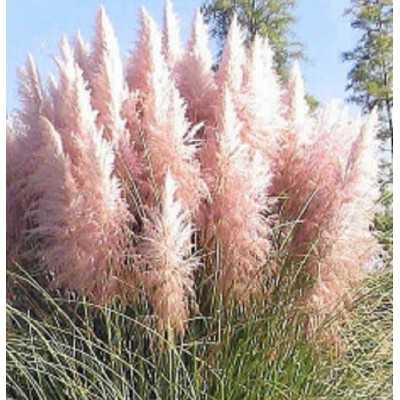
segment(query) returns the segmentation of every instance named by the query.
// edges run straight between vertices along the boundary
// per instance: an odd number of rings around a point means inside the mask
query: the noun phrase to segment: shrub
[[[306,105],[304,87],[298,65],[294,65],[287,85],[280,83],[272,66],[272,51],[267,41],[256,37],[250,50],[244,48],[243,35],[234,17],[219,68],[214,73],[205,30],[200,13],[195,16],[192,33],[185,51],[180,44],[176,19],[168,2],[163,33],[143,8],[140,14],[140,28],[136,46],[123,68],[112,26],[103,8],[97,13],[95,38],[89,47],[78,34],[73,50],[65,37],[61,40],[57,82],[51,77],[47,90],[43,86],[31,56],[20,73],[21,109],[10,122],[7,132],[7,249],[9,262],[38,263],[50,274],[51,286],[78,292],[97,303],[108,303],[117,297],[126,303],[147,298],[161,331],[184,332],[186,320],[199,309],[205,309],[215,293],[226,303],[250,307],[252,299],[267,303],[278,293],[274,289],[283,280],[291,280],[293,301],[305,306],[310,316],[320,317],[332,313],[346,301],[366,269],[376,261],[380,248],[370,228],[376,208],[377,190],[375,146],[376,113],[362,119],[350,119],[339,105],[332,104],[311,115]]]

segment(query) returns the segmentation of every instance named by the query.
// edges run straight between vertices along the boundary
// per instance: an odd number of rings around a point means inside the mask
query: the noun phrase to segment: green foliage
[[[391,392],[392,271],[384,270],[370,276],[358,294],[354,307],[341,329],[344,350],[340,354],[332,347],[307,337],[304,327],[304,317],[293,301],[293,275],[289,270],[280,280],[267,303],[253,305],[251,309],[244,310],[239,307],[224,308],[217,300],[201,315],[191,321],[188,332],[184,338],[164,338],[151,328],[148,306],[142,301],[123,307],[117,300],[110,306],[97,306],[75,296],[46,290],[38,282],[44,278],[33,271],[28,273],[19,268],[8,268],[8,279],[13,283],[15,298],[11,305],[7,305],[7,391],[9,396],[21,399],[189,399],[387,399]],[[331,319],[320,329],[325,331],[340,320]]]
[[[375,227],[379,240],[385,251],[387,255],[389,262],[391,262],[393,254],[393,209],[392,211],[393,194],[390,189],[385,189],[381,196],[380,202],[382,206],[382,211],[376,215],[374,223]]]
[[[317,109],[318,108],[320,103],[319,102],[316,97],[312,96],[314,95],[306,94],[305,98],[308,105],[311,113]]]
[[[361,36],[355,48],[351,51],[343,53],[343,60],[351,63],[352,67],[348,75],[348,82],[347,89],[350,93],[349,101],[353,102],[361,106],[364,111],[370,112],[374,107],[378,107],[384,125],[380,133],[382,140],[390,139],[391,147],[393,152],[393,129],[392,118],[393,96],[393,7],[392,0],[352,0],[351,6],[346,12],[352,19],[351,26],[360,32]]]
[[[212,36],[218,39],[221,48],[228,31],[233,14],[236,13],[238,21],[244,30],[247,43],[251,43],[257,33],[258,34],[269,39],[271,45],[275,52],[275,62],[278,74],[286,81],[288,65],[293,58],[298,58],[302,53],[302,46],[297,42],[292,39],[291,27],[295,21],[293,10],[296,0],[267,0],[261,1],[251,0],[209,0],[203,5],[202,10],[205,16],[205,20],[210,24]]]

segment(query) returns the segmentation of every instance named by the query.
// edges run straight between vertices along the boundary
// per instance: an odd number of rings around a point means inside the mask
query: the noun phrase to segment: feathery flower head
[[[40,114],[43,100],[43,91],[40,79],[33,56],[29,54],[24,68],[19,70],[19,90],[18,90],[22,105],[22,109],[20,113],[20,120],[29,128],[35,126],[36,118]]]
[[[41,193],[36,209],[32,213],[36,223],[34,228],[29,231],[32,237],[40,236],[42,240],[40,244],[40,256],[47,267],[54,272],[54,284],[88,295],[100,302],[108,301],[111,297],[120,292],[120,285],[118,277],[123,271],[127,248],[129,214],[119,196],[117,182],[108,175],[109,182],[105,182],[111,160],[104,142],[99,141],[93,155],[91,169],[93,173],[84,185],[74,178],[72,166],[69,158],[64,152],[60,135],[46,118],[40,118],[42,145],[37,156],[41,161],[40,166],[35,172],[31,179]],[[103,168],[103,176],[99,177],[95,168]]]
[[[128,61],[126,74],[128,85],[131,90],[139,90],[143,95],[149,90],[150,80],[153,74],[159,75],[160,73],[157,68],[158,65],[162,58],[162,36],[154,21],[147,12],[145,8],[141,7],[139,16],[140,26],[136,46]]]
[[[286,91],[284,98],[286,109],[286,118],[289,130],[294,130],[298,132],[297,137],[299,144],[307,144],[309,141],[310,132],[312,128],[312,124],[309,115],[309,108],[306,101],[305,95],[304,82],[301,74],[299,62],[296,59],[289,73],[289,78]]]
[[[141,246],[141,264],[143,272],[143,285],[157,319],[160,331],[172,329],[182,335],[188,315],[188,299],[193,296],[193,273],[198,264],[198,258],[192,255],[192,247],[191,238],[193,231],[190,221],[190,215],[176,198],[177,186],[169,170],[165,177],[165,181],[160,208],[153,209],[149,219],[145,220],[144,233],[144,241]]]
[[[264,156],[268,163],[278,151],[278,144],[279,136],[283,127],[281,96],[281,90],[272,65],[272,53],[267,41],[257,34],[251,48],[249,63],[246,66],[246,79],[243,83],[242,93],[238,98],[238,115],[243,124],[241,135],[243,140],[255,151],[260,151]]]
[[[193,123],[204,122],[211,125],[215,123],[215,109],[214,104],[217,94],[216,85],[212,68],[212,56],[208,46],[208,37],[207,28],[203,20],[202,14],[197,9],[193,22],[191,35],[188,44],[181,61],[177,67],[177,85],[182,96],[186,101],[188,105],[188,118]]]
[[[145,12],[142,12],[142,29],[141,34],[148,35],[149,39],[146,43],[139,41],[143,53],[140,57],[149,57],[148,62],[149,69],[144,72],[142,79],[146,81],[146,90],[143,94],[142,128],[146,151],[145,160],[147,164],[148,183],[151,189],[142,189],[144,193],[149,192],[146,197],[150,204],[155,204],[160,193],[166,171],[170,169],[179,185],[178,194],[180,199],[187,208],[195,215],[201,199],[206,191],[200,176],[200,166],[195,159],[195,153],[197,149],[197,144],[194,138],[198,126],[192,127],[186,117],[186,106],[175,85],[167,65],[161,54],[161,37],[153,21],[149,19]]]
[[[179,24],[178,19],[176,15],[173,10],[173,6],[171,0],[165,0],[164,8],[163,23],[163,39],[162,37],[163,53],[167,63],[171,71],[173,71],[176,65],[180,60],[182,56],[183,51],[181,46],[180,37]]]
[[[268,236],[269,232],[269,226],[263,214],[268,208],[266,193],[268,188],[270,178],[267,166],[259,154],[250,155],[248,146],[241,141],[240,134],[240,127],[229,88],[226,86],[221,113],[221,119],[217,136],[218,145],[217,158],[211,190],[212,201],[210,208],[212,230],[222,253],[222,261],[219,274],[219,287],[226,300],[232,297],[239,301],[245,301],[260,290],[262,271],[265,263],[269,248]]]
[[[233,96],[237,96],[240,92],[243,80],[243,70],[246,60],[246,55],[244,47],[244,35],[242,30],[239,25],[236,14],[233,17],[224,46],[221,62],[216,75],[216,79],[220,89],[221,90],[227,85]]]
[[[208,34],[207,27],[200,9],[197,9],[194,16],[191,33],[188,43],[187,48],[188,52],[192,53],[193,56],[200,61],[205,71],[211,71],[213,62],[211,53],[208,46]]]
[[[92,65],[93,65],[90,79],[92,90],[91,98],[93,107],[99,112],[98,117],[98,122],[105,126],[105,134],[116,143],[124,132],[124,122],[121,115],[123,104],[128,95],[124,75],[123,67],[118,45],[112,25],[103,7],[100,7],[97,13],[95,36],[93,43]]]
[[[85,42],[79,30],[78,31],[75,36],[74,45],[74,56],[75,60],[81,69],[85,80],[89,82],[89,77],[92,64],[90,58],[90,49],[89,44]]]

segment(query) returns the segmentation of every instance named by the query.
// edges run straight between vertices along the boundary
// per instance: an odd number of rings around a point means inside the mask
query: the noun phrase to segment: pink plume
[[[129,87],[132,90],[138,90],[143,94],[147,92],[151,84],[150,80],[152,79],[153,74],[160,78],[161,70],[158,66],[159,64],[163,65],[162,48],[162,36],[154,21],[149,15],[146,10],[142,7],[139,14],[140,26],[136,46],[128,61],[126,74]],[[162,68],[163,74],[168,74],[168,71]]]
[[[299,63],[296,59],[290,71],[288,83],[287,98],[287,102],[288,112],[287,116],[290,122],[294,123],[296,125],[302,125],[306,118],[309,111],[305,96],[304,82],[301,73]]]
[[[211,53],[208,47],[208,39],[207,28],[203,20],[202,15],[198,9],[195,15],[193,23],[192,30],[188,45],[178,69],[178,87],[181,94],[188,104],[188,118],[193,123],[205,122],[207,124],[215,124],[216,120],[215,109],[215,100],[217,96],[217,90],[212,69],[212,58]]]
[[[148,201],[154,205],[161,190],[162,184],[166,171],[170,169],[178,184],[178,196],[188,210],[195,214],[201,199],[205,193],[205,186],[200,177],[200,167],[195,158],[197,146],[193,139],[198,127],[191,128],[185,116],[186,112],[186,107],[171,77],[166,63],[161,54],[161,36],[154,23],[146,13],[142,10],[142,32],[148,39],[145,48],[139,47],[143,52],[142,58],[149,57],[146,63],[148,68],[141,77],[142,83],[146,81],[146,86],[142,85],[143,95],[143,118],[142,123],[148,169],[148,178],[149,186]],[[138,43],[142,43],[141,38]]]
[[[352,287],[359,282],[362,272],[362,267],[374,261],[379,251],[379,247],[369,228],[375,211],[374,202],[377,197],[376,175],[370,172],[376,170],[377,161],[373,153],[374,146],[367,146],[376,131],[370,125],[364,125],[360,132],[358,120],[351,122],[345,119],[345,113],[335,105],[331,105],[320,113],[315,125],[316,132],[312,138],[312,143],[305,147],[303,152],[293,151],[290,172],[275,178],[287,181],[283,193],[288,197],[282,202],[281,213],[285,220],[295,223],[289,248],[289,252],[294,262],[302,262],[306,271],[314,277],[316,282],[313,288],[304,295],[305,301],[315,312],[316,320],[340,307],[350,296]],[[365,160],[368,160],[370,170],[364,174],[362,166]]]
[[[273,54],[268,44],[267,40],[256,35],[256,36],[251,48],[250,59],[247,66],[247,78],[243,86],[242,95],[238,97],[238,116],[242,123],[242,139],[255,151],[260,151],[268,162],[278,150],[278,141],[280,133],[284,125],[282,116],[281,89],[273,68],[272,61]]]
[[[377,202],[379,195],[377,145],[376,137],[377,129],[377,114],[374,110],[362,125],[351,146],[346,167],[342,168],[343,180],[341,191],[342,198],[336,209],[335,219],[326,235],[331,242],[331,246],[328,253],[319,266],[320,273],[317,282],[310,295],[310,303],[322,316],[332,312],[351,298],[351,291],[369,269],[379,266],[379,257],[382,252],[376,238],[370,228],[377,208]]]
[[[200,201],[206,194],[207,190],[200,174],[200,165],[195,158],[197,147],[194,137],[198,127],[191,128],[185,116],[186,108],[175,86],[170,88],[169,97],[165,100],[168,107],[163,117],[156,106],[158,97],[163,98],[166,93],[162,93],[155,85],[154,90],[155,101],[148,105],[145,121],[145,139],[148,152],[151,179],[153,183],[154,197],[161,186],[163,177],[168,169],[173,173],[178,185],[177,196],[191,213],[196,214]]]
[[[163,22],[163,53],[165,57],[167,63],[172,73],[174,71],[175,67],[180,60],[182,56],[182,49],[181,45],[180,38],[179,24],[178,19],[173,10],[173,6],[171,0],[165,0]]]
[[[90,58],[90,48],[88,44],[84,40],[81,35],[80,31],[78,31],[75,38],[74,45],[74,54],[75,60],[83,72],[83,76],[86,81],[89,81],[90,72],[92,67],[92,64]]]
[[[7,117],[6,134],[6,240],[7,260],[18,260],[24,243],[26,226],[25,212],[27,207],[26,198],[27,173],[25,159],[22,155],[28,150],[25,135],[24,128],[16,116]]]
[[[298,134],[297,138],[298,142],[303,144],[307,143],[310,139],[309,137],[311,133],[312,125],[309,114],[309,108],[305,96],[304,82],[301,73],[298,61],[296,59],[290,71],[288,83],[284,98],[286,109],[285,117],[288,125],[288,130],[296,130]]]
[[[237,20],[237,16],[234,14],[225,42],[222,57],[222,59],[217,72],[216,78],[220,91],[227,85],[234,98],[240,94],[241,89],[244,78],[244,66],[246,62],[246,55],[244,47],[244,35]]]
[[[193,273],[199,262],[197,258],[192,255],[192,244],[191,240],[193,229],[190,223],[190,215],[176,198],[177,186],[171,174],[167,172],[164,185],[160,210],[156,208],[151,211],[150,218],[145,221],[144,232],[144,241],[141,246],[141,264],[143,272],[143,283],[145,291],[158,321],[159,330],[164,331],[172,329],[183,335],[189,313],[188,306],[188,298],[193,296]]]
[[[124,130],[124,122],[121,117],[121,111],[123,103],[128,94],[124,76],[123,68],[118,45],[113,28],[104,8],[100,7],[97,13],[96,20],[96,31],[93,46],[91,79],[92,93],[92,106],[99,112],[98,117],[98,122],[105,127],[106,135],[115,142],[118,142],[119,136],[123,134]]]
[[[120,285],[118,277],[122,272],[127,249],[127,226],[128,216],[125,208],[119,197],[118,184],[111,175],[112,161],[112,154],[104,139],[98,137],[92,148],[92,153],[86,155],[91,159],[83,167],[92,172],[83,186],[74,179],[70,161],[63,151],[61,137],[48,120],[42,118],[41,123],[42,146],[38,156],[41,160],[40,166],[31,179],[33,184],[42,192],[37,209],[32,213],[38,225],[30,231],[31,236],[41,235],[41,255],[47,267],[55,273],[55,284],[92,296],[98,301],[106,301],[117,292]]]
[[[43,89],[33,56],[29,54],[24,68],[19,70],[19,87],[18,91],[22,105],[22,110],[18,113],[22,123],[25,124],[30,131],[30,136],[33,138],[38,135],[37,128],[37,119],[42,110],[43,100]]]
[[[33,57],[29,54],[24,68],[19,70],[19,86],[18,90],[22,105],[21,109],[9,122],[7,129],[7,156],[10,157],[7,168],[11,170],[7,184],[7,192],[8,202],[14,202],[14,207],[11,203],[7,204],[10,212],[10,217],[14,220],[9,222],[15,225],[14,238],[10,240],[9,247],[13,248],[12,252],[16,255],[30,257],[27,253],[26,240],[26,230],[30,228],[32,223],[29,214],[37,201],[38,191],[29,183],[29,177],[37,168],[38,164],[35,154],[40,149],[41,143],[40,136],[39,117],[48,111],[46,104],[48,99],[43,90],[40,78]],[[18,160],[15,153],[18,152]]]
[[[225,298],[232,296],[237,300],[245,302],[250,296],[255,294],[261,287],[261,278],[269,250],[269,226],[263,214],[268,208],[266,193],[270,178],[267,167],[260,154],[250,157],[249,148],[240,140],[240,124],[237,118],[229,89],[226,88],[217,138],[218,142],[217,161],[214,180],[211,186],[212,203],[210,212],[212,216],[211,226],[222,254],[222,263],[219,278],[219,287]]]
[[[123,67],[117,40],[111,23],[103,7],[100,7],[97,13],[95,37],[93,43],[92,63],[93,67],[90,76],[92,90],[91,97],[92,105],[98,112],[97,123],[104,128],[104,134],[112,143],[115,150],[117,174],[123,181],[126,191],[130,188],[127,181],[135,181],[140,179],[142,167],[135,140],[137,140],[136,133],[128,130],[126,122],[123,118],[124,111],[130,98],[125,80]]]
[[[61,137],[63,150],[70,159],[71,175],[79,192],[79,198],[73,203],[78,209],[70,212],[72,228],[76,235],[72,237],[70,242],[65,241],[65,258],[59,260],[60,264],[72,257],[77,257],[68,270],[60,266],[58,281],[67,287],[89,292],[98,297],[106,296],[99,283],[110,271],[109,263],[111,259],[116,261],[113,267],[117,270],[122,268],[124,259],[127,228],[130,218],[124,201],[121,196],[120,182],[114,175],[114,153],[111,145],[102,135],[102,131],[96,127],[96,114],[92,108],[90,94],[83,79],[81,70],[75,62],[68,42],[64,39],[61,43],[61,56],[57,61],[60,73],[60,77],[54,97],[54,102],[56,113],[56,128]],[[103,287],[107,291],[117,283],[113,281],[107,286]],[[45,170],[40,178],[46,183]],[[47,121],[46,130],[52,132]],[[74,221],[73,212],[79,213]],[[97,273],[100,279],[94,279]],[[76,256],[70,253],[77,252]],[[43,140],[47,140],[46,135]]]

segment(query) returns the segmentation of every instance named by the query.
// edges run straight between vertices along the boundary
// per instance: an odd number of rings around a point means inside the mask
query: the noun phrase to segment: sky
[[[159,24],[162,20],[163,0],[17,0],[7,0],[6,55],[7,91],[7,110],[11,111],[18,107],[17,88],[17,68],[24,64],[27,54],[31,52],[37,63],[43,82],[49,73],[56,71],[52,57],[57,54],[57,45],[62,34],[72,37],[79,29],[85,40],[91,40],[94,29],[94,20],[97,7],[103,3],[112,22],[118,38],[122,55],[126,57],[134,46],[138,26],[137,19],[139,7],[144,5]],[[307,60],[301,63],[307,91],[323,103],[333,98],[345,99],[346,76],[350,66],[341,62],[341,53],[354,47],[358,34],[349,26],[349,20],[342,15],[351,0],[298,0],[295,12],[297,21],[293,29],[297,39],[304,44]],[[194,11],[203,3],[199,0],[174,0],[174,8],[180,19],[183,40],[187,39]]]

